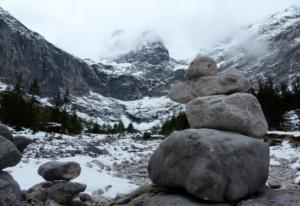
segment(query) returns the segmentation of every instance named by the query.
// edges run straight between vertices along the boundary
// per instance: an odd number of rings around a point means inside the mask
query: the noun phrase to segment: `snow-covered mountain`
[[[115,57],[102,59],[97,62],[90,60],[82,60],[65,52],[48,42],[40,35],[31,31],[4,10],[0,8],[0,72],[1,82],[8,84],[13,84],[17,72],[30,81],[35,78],[40,81],[44,97],[49,97],[58,92],[68,88],[73,96],[73,104],[81,117],[102,123],[122,120],[127,123],[132,122],[140,129],[147,129],[160,123],[175,113],[181,110],[183,107],[173,102],[166,97],[169,87],[174,81],[183,79],[184,71],[188,66],[188,62],[175,60],[170,55],[161,38],[152,32],[144,32],[140,37],[137,45],[130,50]],[[275,14],[259,23],[246,27],[227,40],[219,43],[212,49],[200,52],[215,58],[221,70],[232,67],[238,68],[254,81],[271,76],[277,81],[290,80],[300,75],[300,7],[291,7],[281,12]]]
[[[281,12],[277,13],[258,23],[247,27],[237,33],[230,39],[220,43],[214,48],[206,52],[217,61],[221,70],[231,67],[237,68],[244,72],[248,77],[255,81],[270,76],[278,82],[286,80],[292,80],[300,75],[300,7],[292,6]]]
[[[109,91],[109,96],[115,98],[123,100],[132,100],[141,99],[146,96],[155,97],[160,97],[167,94],[170,84],[177,80],[182,80],[184,75],[184,71],[187,67],[188,63],[184,61],[177,61],[174,59],[170,58],[168,50],[159,36],[155,35],[151,32],[144,32],[139,39],[139,44],[134,48],[126,53],[113,58],[101,59],[100,62],[96,63],[91,60],[87,61],[94,70],[104,73],[107,77],[108,82],[107,87]]]

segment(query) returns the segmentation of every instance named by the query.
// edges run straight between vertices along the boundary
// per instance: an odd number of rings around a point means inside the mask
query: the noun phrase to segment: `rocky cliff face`
[[[278,82],[283,81],[289,81],[300,76],[300,7],[296,7],[294,6],[271,16],[260,23],[251,26],[245,29],[226,42],[221,43],[212,50],[208,52],[219,64],[219,68],[224,69],[234,67],[242,71],[255,82],[256,81],[270,76]]]
[[[14,18],[7,12],[0,8],[0,71],[1,81],[5,83],[10,84],[14,82],[17,75],[22,75],[26,81],[31,81],[35,78],[39,80],[41,84],[43,93],[47,95],[55,94],[60,90],[66,89],[68,87],[73,94],[86,94],[91,89],[101,93],[105,93],[105,87],[98,83],[102,81],[89,66],[83,61],[65,52],[46,41],[43,37],[36,33],[31,31]]]

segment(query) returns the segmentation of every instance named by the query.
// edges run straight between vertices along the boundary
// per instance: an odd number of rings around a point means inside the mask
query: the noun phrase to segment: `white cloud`
[[[298,0],[179,0],[26,0],[22,1],[18,0],[0,0],[0,6],[7,10],[28,27],[38,32],[51,42],[71,53],[83,58],[89,58],[96,59],[102,56],[107,56],[118,53],[118,49],[123,50],[132,47],[135,42],[135,38],[145,30],[152,30],[157,32],[162,37],[172,56],[179,58],[189,58],[196,55],[200,48],[208,48],[217,41],[223,38],[231,35],[239,30],[240,26],[255,22],[279,10],[281,10],[291,4],[300,4]],[[116,29],[122,29],[126,31],[121,42],[111,42],[110,36]],[[117,45],[117,51],[115,45]]]

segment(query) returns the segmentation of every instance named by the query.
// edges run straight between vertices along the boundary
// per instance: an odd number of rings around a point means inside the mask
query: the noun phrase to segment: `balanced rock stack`
[[[24,137],[14,137],[6,126],[0,123],[0,205],[22,205],[22,193],[18,184],[9,173],[2,170],[17,165],[21,161],[22,155],[21,153],[25,148],[27,146],[25,142],[31,141]],[[22,145],[21,150],[18,149],[18,145]],[[17,144],[14,143],[17,142]]]
[[[41,165],[38,170],[38,174],[43,177],[46,181],[36,185],[32,187],[27,191],[26,198],[27,202],[33,201],[39,204],[37,205],[74,205],[75,199],[80,196],[78,195],[86,189],[86,185],[78,183],[70,182],[81,174],[81,168],[79,164],[75,162],[65,162],[51,161]]]
[[[191,129],[175,132],[165,139],[151,157],[148,167],[150,178],[154,184],[161,187],[182,189],[200,200],[215,202],[232,202],[240,200],[261,190],[265,185],[268,178],[269,168],[269,149],[268,145],[254,138],[266,134],[268,126],[260,105],[256,97],[247,92],[251,89],[250,82],[237,69],[230,69],[217,74],[217,65],[212,59],[205,57],[199,57],[192,62],[186,74],[186,81],[172,86],[170,93],[170,98],[175,101],[186,104],[186,113]]]

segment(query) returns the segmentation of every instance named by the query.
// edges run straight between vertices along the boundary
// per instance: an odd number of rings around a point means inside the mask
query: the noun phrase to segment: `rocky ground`
[[[147,171],[147,163],[152,153],[161,141],[160,139],[144,140],[137,134],[117,135],[95,135],[91,134],[72,136],[53,134],[49,134],[41,132],[33,134],[29,131],[21,131],[14,134],[21,134],[33,140],[33,142],[24,152],[23,158],[21,163],[15,167],[8,169],[24,190],[37,183],[42,182],[37,173],[37,169],[41,164],[50,160],[55,160],[66,161],[73,160],[79,162],[82,168],[82,172],[80,177],[76,181],[82,183],[87,184],[87,192],[91,194],[95,191],[102,191],[101,194],[108,197],[114,197],[119,194],[129,193],[141,185],[149,184],[150,182]],[[271,187],[285,189],[299,188],[300,164],[300,150],[298,137],[284,135],[270,135],[265,141],[269,141],[271,154],[270,177],[268,182]],[[31,174],[30,180],[24,179],[24,174]]]

